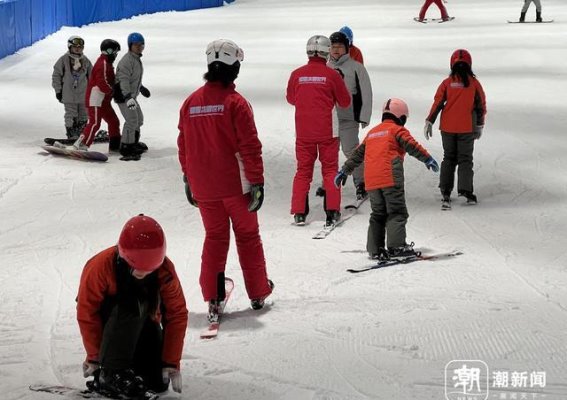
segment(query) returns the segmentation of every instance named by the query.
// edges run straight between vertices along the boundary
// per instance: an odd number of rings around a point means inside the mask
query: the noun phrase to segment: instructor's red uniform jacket
[[[182,106],[179,119],[178,154],[183,173],[189,181],[193,197],[198,201],[213,201],[248,193],[250,184],[264,184],[263,172],[262,147],[254,121],[252,107],[235,89],[235,85],[231,84],[226,88],[217,82],[208,82],[188,97]]]
[[[100,312],[104,299],[116,295],[117,291],[116,274],[115,270],[118,251],[116,245],[99,253],[87,262],[82,273],[77,300],[77,318],[88,360],[98,360],[103,331],[103,323]],[[159,287],[160,301],[167,312],[162,316],[159,312],[152,319],[163,324],[164,328],[164,337],[162,359],[163,363],[179,366],[183,348],[185,333],[188,321],[188,313],[181,285],[172,262],[166,257],[161,267],[157,270]]]

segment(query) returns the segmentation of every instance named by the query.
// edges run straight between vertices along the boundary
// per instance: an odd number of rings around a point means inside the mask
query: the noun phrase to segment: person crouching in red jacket
[[[178,145],[178,154],[184,178],[188,202],[199,209],[206,233],[203,247],[200,280],[203,297],[209,304],[209,322],[215,322],[222,302],[225,298],[224,285],[224,276],[230,240],[230,226],[232,225],[246,288],[253,309],[261,309],[267,296],[272,293],[273,283],[267,277],[265,257],[259,231],[257,212],[263,203],[264,191],[262,148],[255,125],[252,107],[244,97],[236,91],[234,81],[238,75],[243,57],[243,50],[230,40],[220,39],[210,43],[206,49],[208,69],[204,76],[206,83],[187,98],[180,109]]]
[[[182,386],[180,370],[180,362],[188,319],[188,313],[182,288],[173,264],[166,256],[166,239],[161,226],[152,218],[141,214],[128,220],[122,230],[117,244],[97,254],[87,262],[82,272],[77,299],[77,318],[87,357],[83,364],[84,377],[94,376],[95,380],[87,382],[89,389],[113,398],[124,397],[138,397],[147,391],[162,392],[168,389],[170,380],[174,391],[181,392]]]
[[[337,222],[340,218],[341,191],[333,185],[334,176],[338,167],[339,149],[338,127],[333,128],[333,109],[337,103],[339,107],[346,108],[351,104],[351,95],[339,73],[326,65],[330,52],[331,42],[327,37],[320,35],[315,35],[308,40],[306,49],[309,60],[307,64],[293,71],[288,81],[286,98],[288,103],[295,106],[296,152],[297,168],[293,183],[291,206],[291,212],[297,225],[305,225],[306,217],[309,211],[308,200],[308,194],[313,175],[314,163],[318,157],[321,163],[325,194],[325,209],[327,216],[326,224],[331,225]]]

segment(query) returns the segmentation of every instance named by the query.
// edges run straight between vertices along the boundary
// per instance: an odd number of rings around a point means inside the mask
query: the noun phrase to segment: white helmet
[[[70,36],[67,42],[68,49],[69,48],[71,48],[73,46],[79,46],[83,47],[84,45],[84,41],[80,36],[74,35],[72,36]]]
[[[232,65],[236,62],[242,62],[244,57],[243,51],[237,44],[230,40],[224,39],[218,39],[208,44],[206,51],[207,59],[207,64],[209,65],[216,61],[218,61],[228,65]]]
[[[329,56],[331,44],[330,40],[326,36],[320,35],[316,35],[309,38],[306,47],[308,57],[313,57],[317,56],[322,58],[326,60]]]

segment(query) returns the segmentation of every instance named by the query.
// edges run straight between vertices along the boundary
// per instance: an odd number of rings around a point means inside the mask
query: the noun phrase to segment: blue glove
[[[255,212],[259,210],[262,205],[264,198],[264,189],[263,184],[252,184],[250,193],[251,195],[251,200],[248,206],[248,210],[251,212]]]
[[[343,187],[346,183],[348,175],[342,170],[339,170],[337,174],[334,179],[334,183],[337,188],[340,188],[341,184]]]
[[[435,159],[434,158],[430,156],[425,162],[426,165],[428,169],[430,169],[434,172],[438,172],[439,170],[439,166]]]

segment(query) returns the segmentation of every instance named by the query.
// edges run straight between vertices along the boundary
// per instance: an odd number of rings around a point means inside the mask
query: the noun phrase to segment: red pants
[[[105,99],[100,107],[96,107],[88,106],[88,121],[82,133],[83,139],[83,143],[89,146],[92,144],[101,124],[101,120],[105,120],[108,125],[109,138],[120,138],[120,122],[114,110],[111,105],[110,100]]]
[[[198,205],[206,233],[202,255],[200,283],[204,300],[209,301],[218,297],[217,280],[218,274],[224,272],[226,264],[230,241],[230,228],[231,222],[235,237],[237,250],[247,292],[250,299],[262,298],[270,294],[272,290],[268,284],[267,274],[262,242],[260,237],[257,213],[249,212],[247,208],[250,200],[250,194],[226,198],[218,201],[199,201]]]
[[[296,149],[297,169],[293,183],[291,207],[291,214],[305,213],[305,206],[311,183],[313,176],[313,172],[315,161],[319,156],[323,178],[323,185],[326,192],[326,202],[327,210],[333,210],[340,211],[341,191],[334,186],[334,178],[338,170],[339,146],[339,138],[332,138],[323,142],[315,143],[309,143],[296,140]]]
[[[441,14],[441,18],[447,18],[449,17],[446,9],[442,2],[442,0],[426,0],[424,4],[421,9],[419,16],[419,19],[424,19],[426,13],[428,9],[431,5],[433,2],[440,10]]]

